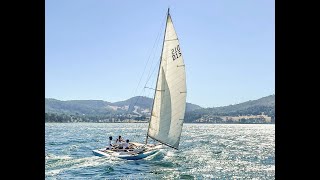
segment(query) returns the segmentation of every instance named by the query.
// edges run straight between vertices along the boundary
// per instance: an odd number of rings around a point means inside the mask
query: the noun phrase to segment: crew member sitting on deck
[[[129,149],[129,140],[128,138],[124,144],[123,142],[123,148],[125,149]]]
[[[120,135],[119,138],[116,140],[116,144],[119,149],[123,149],[123,144],[122,146],[123,142],[125,142]]]
[[[118,144],[118,145],[122,143],[123,142],[125,142],[121,136],[119,136],[117,140],[116,138],[116,144]]]

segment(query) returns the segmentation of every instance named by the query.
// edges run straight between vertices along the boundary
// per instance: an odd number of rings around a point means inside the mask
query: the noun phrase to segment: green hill
[[[54,99],[47,99],[46,97],[45,102],[45,112],[56,113],[58,113],[63,114],[61,113],[70,114],[110,114],[111,110],[105,108],[106,106],[110,104],[110,103],[105,101],[99,100],[78,100],[62,101]]]
[[[75,100],[61,101],[56,99],[48,98],[45,99],[45,113],[72,114],[76,114],[97,115],[104,115],[114,113],[128,113],[134,111],[134,106],[138,107],[138,111],[139,113],[147,109],[151,110],[153,99],[147,97],[141,96],[137,96],[126,100],[112,103],[110,102],[99,100]],[[190,111],[202,108],[200,106],[189,103],[187,103],[186,111]]]
[[[45,104],[46,122],[109,122],[115,120],[114,122],[120,122],[127,119],[146,120],[146,117],[150,116],[150,112],[153,101],[151,98],[141,96],[137,96],[126,100],[112,103],[110,102],[99,100],[75,100],[63,101],[45,98]],[[198,122],[199,119],[207,119],[200,122],[206,122],[208,119],[216,122],[220,121],[222,117],[231,116],[241,116],[260,115],[263,113],[271,118],[272,122],[275,122],[275,94],[255,100],[253,100],[233,105],[209,108],[202,108],[196,104],[187,103],[186,107],[185,122]]]
[[[274,118],[275,114],[275,95],[269,95],[271,96],[264,97],[257,100],[252,100],[245,102],[233,105],[218,107],[208,108],[198,109],[193,111],[187,112],[186,113],[186,122],[190,122],[205,115],[218,116],[228,116],[255,115],[259,115],[263,113]]]

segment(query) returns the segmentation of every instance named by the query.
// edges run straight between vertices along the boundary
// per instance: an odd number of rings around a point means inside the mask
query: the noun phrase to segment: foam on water
[[[127,124],[123,123],[119,124],[114,123],[110,124],[89,123],[61,124],[56,123],[54,124],[46,124],[45,145],[46,152],[45,163],[45,171],[46,179],[72,179],[76,178],[83,179],[160,179],[164,178],[171,179],[274,179],[275,170],[274,139],[274,125],[254,125],[206,124],[185,124],[183,130],[180,143],[179,150],[175,150],[170,148],[162,149],[157,153],[145,159],[134,161],[128,161],[116,158],[97,157],[92,154],[92,150],[103,147],[107,144],[107,140],[110,135],[116,136],[121,135],[126,139],[137,142],[144,142],[147,124]]]

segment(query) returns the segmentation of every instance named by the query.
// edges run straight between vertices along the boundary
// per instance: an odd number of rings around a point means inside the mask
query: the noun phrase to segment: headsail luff
[[[172,148],[178,149],[184,118],[186,103],[186,88],[185,69],[181,50],[179,44],[178,38],[174,28],[170,14],[168,9],[166,25],[162,50],[155,92],[154,99],[148,131],[147,137],[148,136]]]

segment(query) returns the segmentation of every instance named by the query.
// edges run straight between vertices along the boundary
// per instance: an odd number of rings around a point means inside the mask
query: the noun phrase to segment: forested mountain
[[[219,107],[207,108],[197,109],[193,111],[187,112],[186,113],[186,119],[185,117],[186,122],[190,122],[205,115],[216,116],[233,116],[254,115],[259,115],[263,113],[273,118],[274,118],[275,114],[275,95],[269,95],[271,96],[264,97],[257,100],[252,100],[245,102],[233,105]]]
[[[74,100],[62,101],[50,98],[45,98],[45,113],[51,113],[79,114],[94,115],[102,115],[122,113],[131,113],[133,112],[137,114],[148,114],[152,108],[153,99],[147,97],[141,96],[137,96],[123,101],[115,102],[113,103],[105,101],[99,100]],[[198,109],[201,109],[201,107],[195,104],[187,103],[186,111],[190,111]]]
[[[138,120],[146,120],[150,116],[150,112],[153,101],[151,98],[141,96],[137,96],[126,100],[112,103],[110,102],[99,100],[75,100],[63,101],[45,98],[45,104],[46,122],[121,122],[129,119]],[[249,117],[263,114],[271,118],[272,123],[275,119],[275,95],[269,95],[271,96],[264,97],[257,100],[253,100],[233,105],[209,108],[202,108],[199,106],[188,102],[186,107],[185,122],[198,122],[199,118],[206,122],[210,122],[211,120],[215,122],[220,121],[222,122],[223,117],[229,116],[232,117],[249,116]]]
[[[111,111],[107,108],[106,107],[112,103],[106,102],[108,101],[96,100],[78,100],[62,101],[54,99],[47,99],[46,97],[45,102],[45,112],[48,113],[55,113],[76,114],[74,113],[83,114],[109,114]]]

